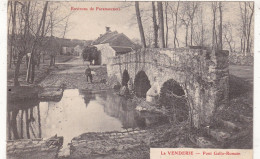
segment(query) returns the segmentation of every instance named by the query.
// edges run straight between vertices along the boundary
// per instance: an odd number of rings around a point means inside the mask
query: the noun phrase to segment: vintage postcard
[[[6,158],[15,159],[52,159],[56,158],[87,159],[103,158],[110,159],[168,159],[172,158],[189,159],[253,159],[253,126],[255,122],[253,118],[254,108],[253,102],[254,78],[255,26],[255,1],[151,1],[147,2],[137,1],[121,2],[55,1],[11,0],[6,2],[7,14],[7,49],[6,53],[7,73],[6,142]]]

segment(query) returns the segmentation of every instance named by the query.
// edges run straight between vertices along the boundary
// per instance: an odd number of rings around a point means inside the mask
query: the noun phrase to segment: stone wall
[[[161,87],[166,80],[172,79],[179,83],[182,87],[188,99],[189,105],[191,109],[190,114],[193,126],[198,128],[202,125],[206,125],[210,124],[213,115],[216,108],[221,105],[226,105],[228,102],[228,81],[229,76],[228,63],[228,51],[212,52],[204,50],[183,48],[177,49],[146,49],[139,52],[133,52],[119,56],[114,57],[109,59],[109,63],[107,66],[108,77],[121,83],[123,71],[127,70],[130,76],[133,80],[139,71],[144,71],[147,75],[150,81],[151,85],[154,83],[154,77],[157,77],[157,81]]]

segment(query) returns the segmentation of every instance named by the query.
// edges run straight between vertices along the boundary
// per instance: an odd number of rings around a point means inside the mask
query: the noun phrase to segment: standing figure
[[[91,84],[92,82],[92,77],[91,70],[89,66],[90,65],[87,65],[87,69],[85,70],[85,74],[87,78],[87,83],[88,81],[88,76],[90,79]]]

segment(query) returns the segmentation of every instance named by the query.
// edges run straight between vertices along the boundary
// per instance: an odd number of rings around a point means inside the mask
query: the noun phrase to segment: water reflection
[[[7,116],[8,126],[8,139],[38,138],[47,138],[56,135],[64,137],[64,144],[69,143],[73,137],[75,137],[87,132],[96,132],[117,131],[126,130],[134,128],[138,128],[143,129],[163,119],[159,116],[148,114],[141,114],[135,111],[136,104],[111,92],[103,92],[95,93],[84,90],[69,89],[64,91],[62,99],[58,102],[50,102],[28,101],[12,103],[8,103],[8,112]],[[162,122],[165,122],[164,118]]]
[[[39,101],[37,100],[26,100],[28,101],[23,101],[9,102],[8,105],[7,119],[8,125],[7,129],[8,133],[8,140],[19,139],[42,138],[41,131],[41,123]]]

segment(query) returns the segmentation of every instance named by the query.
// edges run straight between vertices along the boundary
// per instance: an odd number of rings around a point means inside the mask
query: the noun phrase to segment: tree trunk
[[[217,2],[212,2],[212,8],[213,16],[213,20],[212,35],[212,49],[215,50],[216,50],[217,46],[216,35],[216,4],[215,3]]]
[[[18,56],[18,58],[15,69],[14,78],[14,86],[20,86],[20,84],[18,80],[20,68],[20,65],[22,61],[23,56]]]
[[[69,17],[68,17],[66,21],[64,30],[63,34],[63,38],[64,40],[65,36],[67,30]]]
[[[168,2],[165,2],[165,16],[166,28],[166,32],[165,45],[166,49],[168,46],[168,29],[169,31],[168,22],[168,12],[167,14],[168,6]]]
[[[200,14],[201,12],[200,16],[201,14],[201,42],[200,44],[203,48],[204,44],[204,29],[203,16],[203,11],[202,8]]]
[[[12,16],[12,32],[10,44],[11,44],[10,49],[11,47],[10,54],[9,68],[13,67],[12,66],[13,52],[13,45],[15,37],[16,22],[16,9],[17,3],[15,0],[14,4],[14,8],[12,12],[11,10]],[[11,1],[11,5],[12,7],[12,3]],[[9,37],[9,34],[8,35]]]
[[[29,62],[29,66],[33,66],[32,67],[32,71],[34,72],[30,72],[30,67],[29,68],[27,74],[29,75],[27,79],[27,83],[28,81],[29,83],[30,75],[32,75],[31,80],[32,84],[34,82],[35,68],[34,55],[36,51],[35,49],[37,42],[38,44],[39,39],[39,35],[41,28],[43,29],[41,35],[42,38],[44,31],[45,19],[47,11],[48,4],[48,0],[46,3],[45,1],[45,5],[43,10],[42,15],[39,26],[38,25],[37,31],[36,33],[34,42],[32,46],[31,53],[31,60]]]
[[[223,50],[222,35],[222,17],[223,17],[222,13],[223,15],[222,10],[222,4],[223,3],[219,2],[219,11],[220,17],[219,32],[219,49],[222,50]]]
[[[156,14],[155,4],[154,3],[156,2],[152,2],[152,6],[153,16],[153,21],[154,35],[154,48],[158,48],[158,28]]]
[[[186,30],[185,43],[186,48],[188,45],[188,25],[186,25]]]
[[[35,62],[35,58],[30,59],[32,60],[32,66],[31,70],[32,68],[31,73],[31,83],[34,83],[35,75],[35,66],[36,66]]]
[[[32,59],[32,54],[29,58],[27,70],[26,78],[26,82],[29,83],[30,81],[31,73]]]
[[[177,7],[176,11],[175,16],[174,31],[174,48],[176,48],[177,36],[177,31],[178,17],[179,4],[179,0],[177,3]]]
[[[191,36],[190,34],[190,44],[192,47],[193,43],[193,19],[191,19],[191,23],[190,28],[191,29],[190,32]]]
[[[246,52],[249,53],[250,53],[251,47],[250,41],[251,27],[252,18],[254,13],[254,3],[252,7],[253,8],[249,7],[251,8],[251,12],[248,25],[248,29],[247,34],[248,32],[247,39],[247,45]]]
[[[160,43],[158,44],[160,44],[160,48],[165,48],[165,44],[164,31],[164,22],[163,13],[163,9],[162,2],[159,2],[158,0],[157,5],[158,10],[159,26],[159,35],[160,41],[159,39]]]
[[[144,32],[141,19],[139,7],[139,2],[137,1],[136,0],[135,5],[136,13],[138,25],[141,38],[141,40],[143,48],[146,48],[146,44],[145,39]]]

